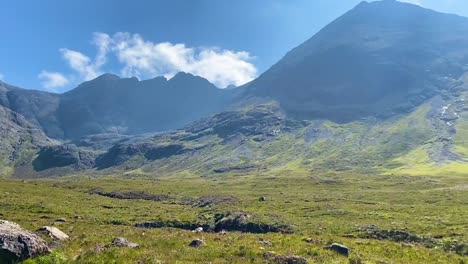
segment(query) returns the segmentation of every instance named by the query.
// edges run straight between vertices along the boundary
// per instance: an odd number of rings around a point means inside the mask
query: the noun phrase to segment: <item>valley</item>
[[[260,263],[283,264],[330,263],[364,264],[417,263],[468,263],[468,18],[434,11],[417,5],[391,0],[361,2],[288,53],[275,64],[247,83],[220,89],[186,65],[178,72],[145,79],[96,71],[74,88],[63,93],[24,89],[0,80],[0,264],[136,263]],[[117,45],[124,33],[113,35],[93,33],[107,38],[94,60],[75,54],[89,72],[105,61],[107,54],[134,44],[128,39]],[[148,67],[148,52],[172,47],[170,43],[154,45],[136,34],[132,37],[144,52],[134,50],[125,56],[138,54],[136,61]],[[219,50],[199,54],[181,44],[173,46],[199,60],[204,56],[218,56]],[[214,64],[221,69],[236,56],[251,58],[249,54],[224,51],[224,59]],[[127,67],[127,72],[139,74],[136,65]]]

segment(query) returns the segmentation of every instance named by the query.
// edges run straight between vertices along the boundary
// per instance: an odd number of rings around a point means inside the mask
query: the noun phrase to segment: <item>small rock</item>
[[[263,196],[259,198],[259,201],[263,202],[267,201],[267,198],[264,196]]]
[[[305,258],[300,256],[292,255],[278,255],[273,258],[273,262],[271,263],[278,264],[307,264],[308,262],[309,261]]]
[[[60,241],[64,241],[69,239],[69,236],[57,228],[55,227],[45,226],[36,231],[42,233],[43,233],[52,238]]]
[[[264,259],[270,259],[274,257],[275,255],[276,257],[276,252],[272,251],[268,251],[264,253],[263,256]]]
[[[191,247],[199,247],[205,245],[205,242],[203,240],[199,239],[194,239],[196,240],[191,241],[189,245]]]
[[[199,227],[192,231],[192,232],[196,233],[200,233],[204,231],[203,228],[204,227]]]
[[[334,251],[342,255],[347,256],[349,255],[349,248],[341,244],[335,243],[332,244],[332,245],[325,247],[325,249],[329,249]]]
[[[113,246],[122,247],[135,248],[139,246],[138,244],[131,242],[130,243],[127,239],[120,237],[113,239],[112,244]]]
[[[303,240],[307,243],[316,244],[320,244],[320,241],[316,239],[311,238],[307,238]]]
[[[93,250],[94,253],[101,253],[105,251],[106,249],[106,247],[101,245],[96,245]]]
[[[272,247],[272,243],[269,241],[265,240],[261,240],[258,242],[264,246],[271,247]]]
[[[7,221],[0,220],[0,263],[14,263],[32,257],[45,254],[50,252],[50,249],[45,241],[35,234],[25,230],[15,223]]]

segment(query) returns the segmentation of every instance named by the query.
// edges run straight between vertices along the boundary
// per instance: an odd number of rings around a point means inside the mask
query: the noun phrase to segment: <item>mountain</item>
[[[150,80],[140,81],[135,78],[123,78],[110,74],[105,74],[93,80],[83,83],[76,88],[64,94],[56,94],[38,91],[22,89],[2,83],[0,93],[0,104],[24,116],[27,120],[41,128],[50,137],[60,139],[75,139],[91,135],[104,133],[135,134],[162,131],[178,128],[202,117],[221,111],[229,104],[236,93],[235,90],[222,90],[217,88],[205,79],[185,73],[180,73],[169,80],[159,77]]]
[[[162,77],[139,82],[136,78],[122,79],[114,75],[106,74],[96,79],[82,84],[75,89],[62,95],[60,107],[58,111],[58,117],[63,128],[65,138],[77,138],[88,135],[110,132],[124,134],[135,134],[168,130],[178,128],[197,119],[220,111],[228,104],[233,92],[225,91],[217,88],[205,79],[185,73],[180,73],[168,80]]]
[[[454,15],[440,13],[414,5],[391,0],[363,2],[328,25],[310,39],[291,51],[270,69],[245,87],[247,97],[269,97],[279,102],[289,115],[304,119],[325,119],[343,123],[367,117],[390,117],[399,113],[407,113],[434,96],[440,94],[464,73],[468,68],[468,19]]]
[[[223,174],[231,175],[260,174],[277,176],[298,174],[310,175],[316,172],[330,172],[431,175],[435,174],[464,173],[468,170],[468,44],[468,19],[425,9],[415,5],[386,0],[380,2],[362,3],[330,24],[310,39],[287,54],[284,58],[254,81],[241,87],[221,90],[200,77],[180,72],[170,80],[160,77],[143,81],[106,74],[87,82],[64,94],[55,94],[26,90],[0,83],[0,104],[9,114],[23,119],[20,131],[29,135],[37,127],[50,137],[61,140],[61,144],[49,144],[45,135],[46,144],[31,143],[28,163],[20,167],[23,174],[38,176],[64,175],[79,173],[98,175],[122,173],[127,175],[148,176],[178,174],[212,177]]]

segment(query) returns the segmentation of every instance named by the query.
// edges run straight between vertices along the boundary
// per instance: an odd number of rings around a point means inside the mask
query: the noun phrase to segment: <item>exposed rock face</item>
[[[275,104],[264,104],[242,111],[236,111],[224,112],[205,119],[193,124],[185,129],[188,132],[196,134],[202,132],[215,134],[224,139],[228,139],[239,134],[246,136],[262,136],[265,138],[271,138],[276,136],[283,132],[286,132],[302,126],[302,123],[293,120],[287,119],[285,115],[281,110],[279,106]]]
[[[113,147],[106,153],[98,158],[96,161],[96,166],[100,169],[102,169],[120,165],[124,163],[133,157],[139,155],[143,156],[149,160],[156,160],[164,158],[168,158],[172,156],[181,154],[190,150],[184,148],[184,146],[179,144],[160,145],[151,141],[151,138],[146,140],[136,141],[129,141],[117,144]]]
[[[46,242],[36,235],[30,232],[23,229],[18,225],[14,223],[2,220],[0,220],[0,263],[5,263],[7,264],[12,263],[32,257],[48,253],[51,252]]]
[[[44,226],[37,231],[45,234],[53,239],[61,241],[65,241],[69,239],[69,236],[57,228],[55,227],[48,226]]]

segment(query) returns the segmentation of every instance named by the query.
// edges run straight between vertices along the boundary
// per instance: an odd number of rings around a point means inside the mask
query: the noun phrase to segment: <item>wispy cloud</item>
[[[93,60],[87,55],[75,50],[64,48],[60,49],[62,56],[74,73],[73,80],[86,81],[96,77],[104,72],[103,68],[107,63],[109,56],[114,56],[119,63],[120,73],[123,77],[151,78],[157,76],[163,76],[170,78],[178,72],[182,71],[203,77],[221,88],[230,85],[241,85],[252,80],[257,74],[257,68],[250,62],[254,59],[248,52],[227,50],[215,47],[188,47],[184,44],[175,44],[167,42],[156,43],[145,40],[141,35],[124,32],[120,32],[111,36],[105,33],[94,33],[92,42],[97,51],[96,55]]]
[[[5,76],[4,74],[0,73],[0,80],[4,80]]]
[[[53,72],[43,71],[37,77],[41,80],[41,84],[46,90],[55,92],[59,90],[58,89],[63,87],[67,85],[70,81],[62,74],[57,72]]]

